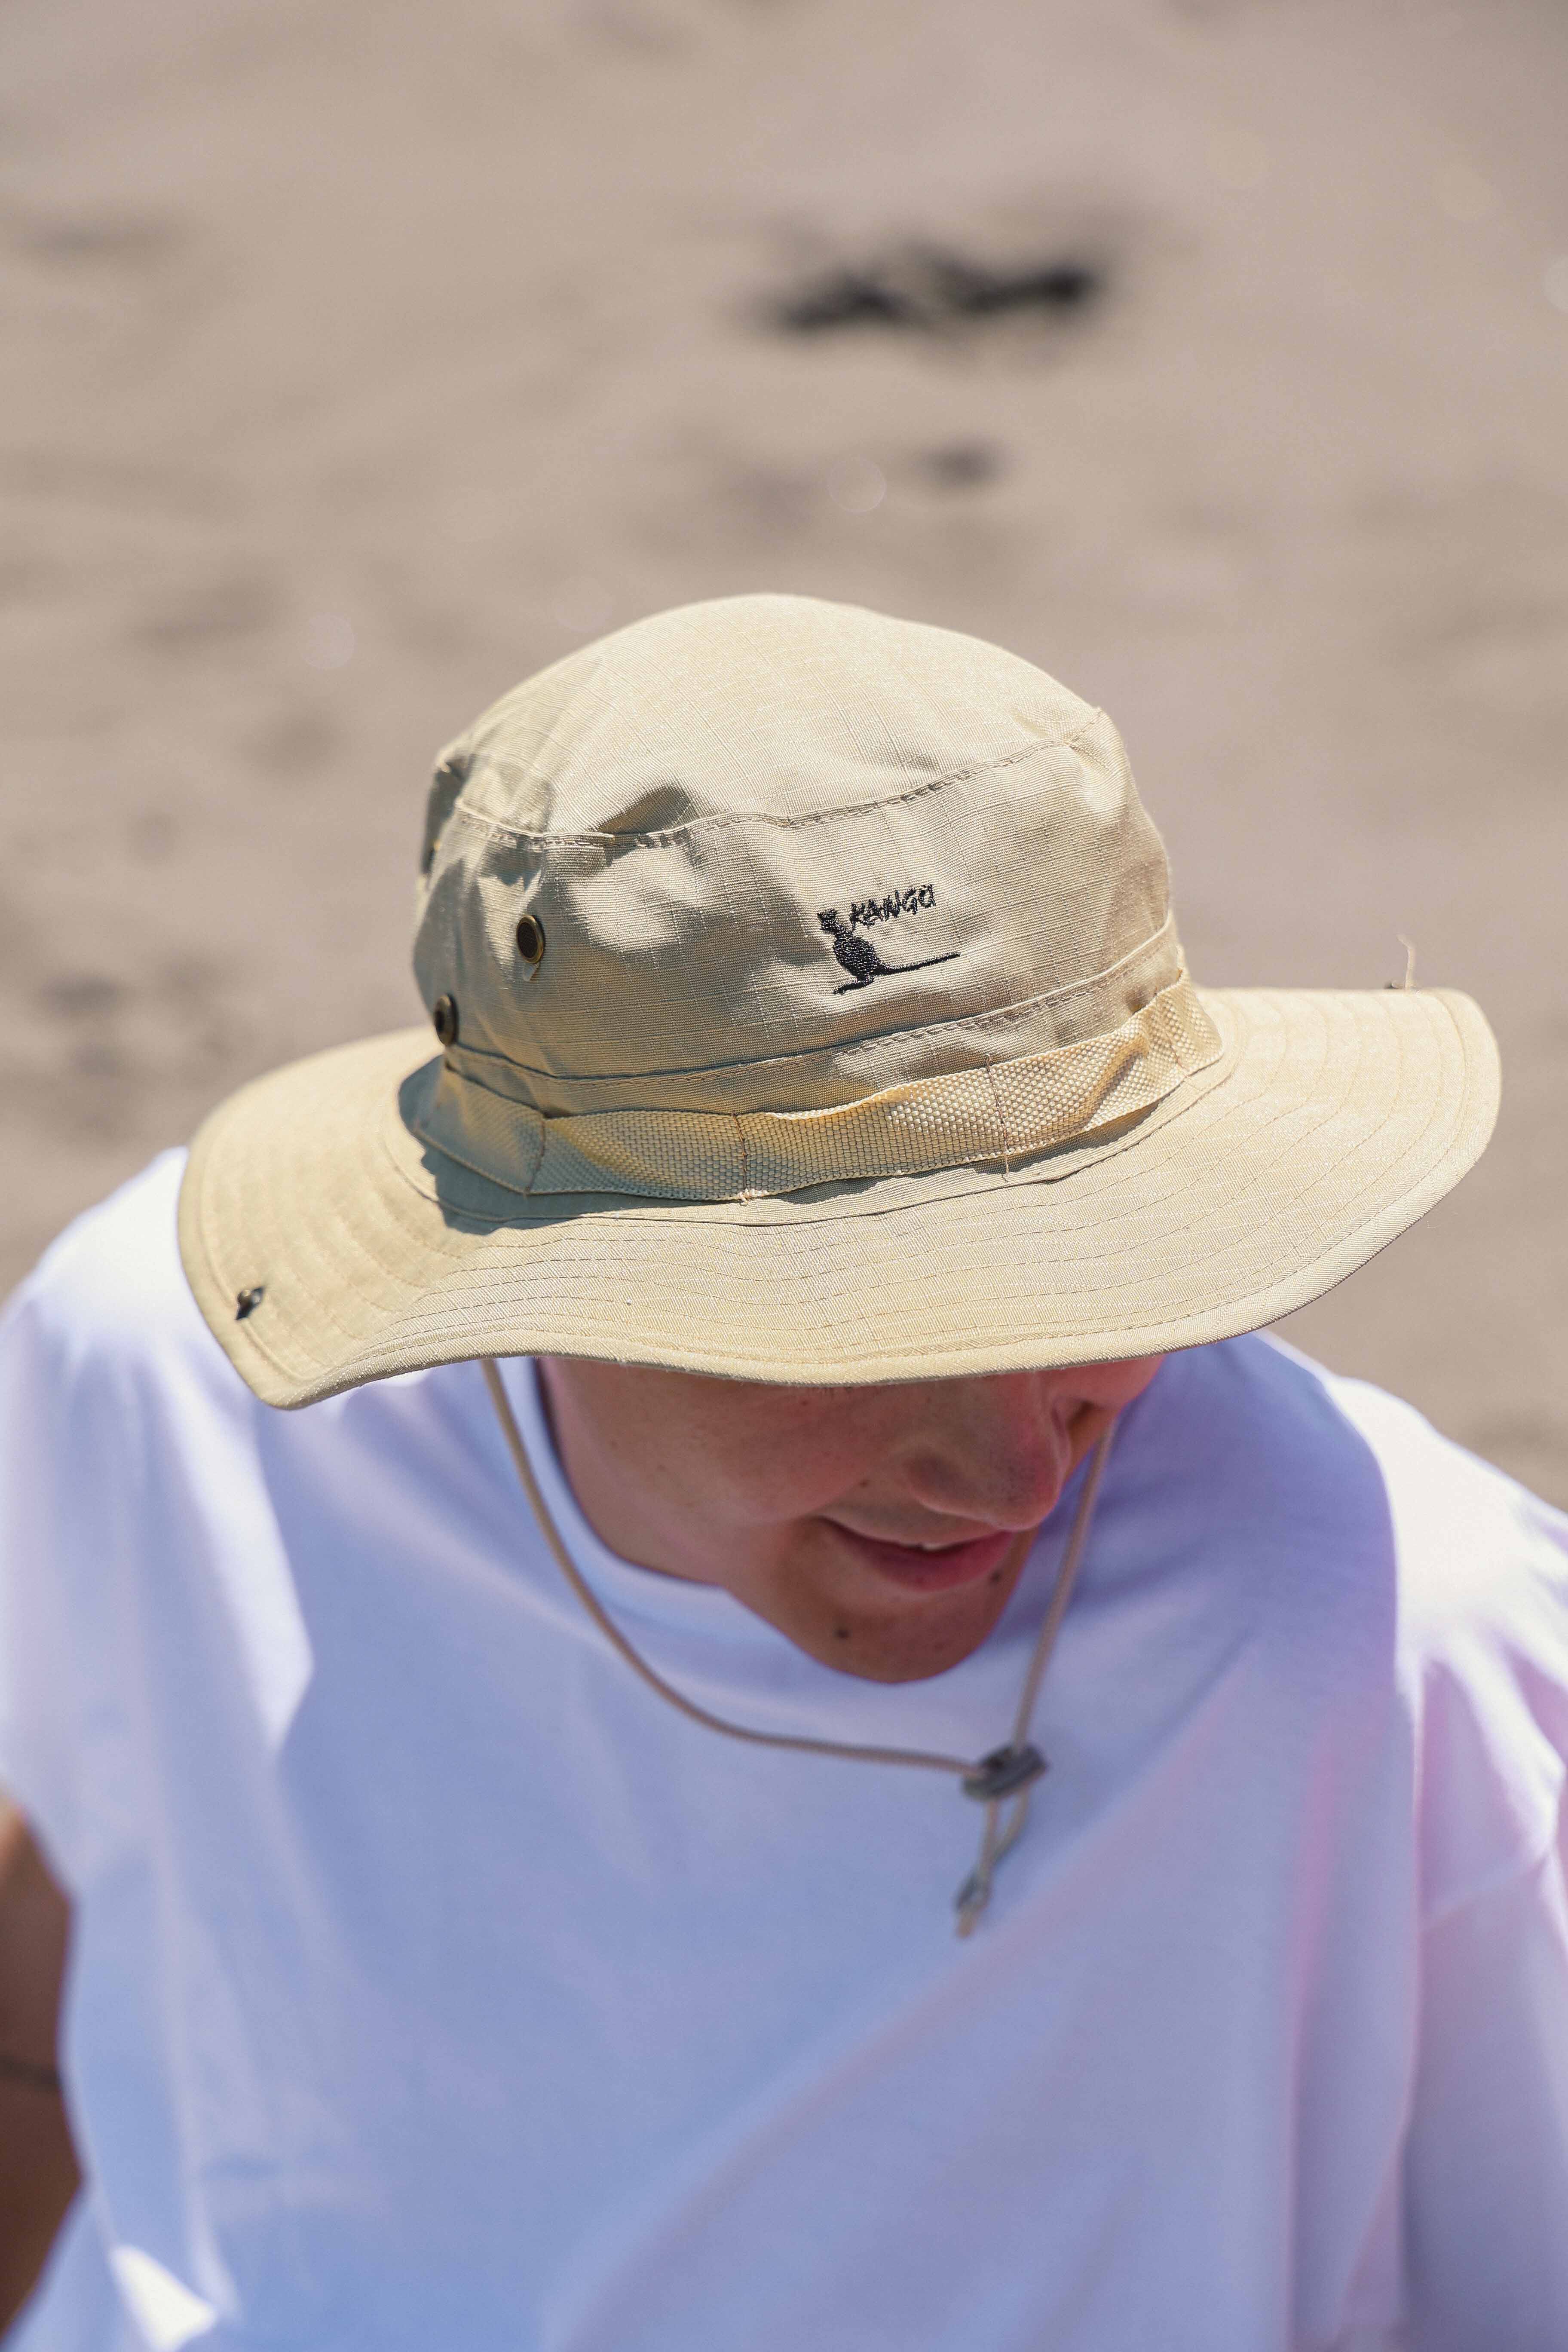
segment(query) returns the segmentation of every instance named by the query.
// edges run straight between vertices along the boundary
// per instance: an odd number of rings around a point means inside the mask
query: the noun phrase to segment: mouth
[[[827,1522],[858,1563],[908,1591],[931,1594],[980,1582],[1000,1570],[1017,1538],[1017,1531],[1005,1528],[990,1531],[980,1537],[930,1548],[889,1541],[857,1533],[837,1521]]]

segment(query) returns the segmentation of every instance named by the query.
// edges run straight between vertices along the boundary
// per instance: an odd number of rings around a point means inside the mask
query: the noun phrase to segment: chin
[[[982,1645],[994,1630],[1011,1596],[1016,1577],[998,1586],[943,1598],[944,1606],[918,1605],[895,1612],[836,1612],[826,1629],[817,1622],[808,1636],[798,1623],[778,1627],[798,1646],[832,1669],[863,1679],[889,1684],[928,1680],[952,1669]]]

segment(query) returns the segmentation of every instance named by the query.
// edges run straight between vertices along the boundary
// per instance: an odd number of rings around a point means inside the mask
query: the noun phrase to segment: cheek
[[[1119,1401],[1122,1403],[1131,1402],[1145,1391],[1161,1369],[1166,1360],[1163,1355],[1155,1355],[1131,1362],[1124,1367],[1128,1379],[1128,1392]]]
[[[1119,1411],[1134,1401],[1145,1390],[1163,1362],[1163,1355],[1145,1358],[1126,1360],[1089,1368],[1078,1376],[1079,1391],[1084,1402],[1101,1410]]]
[[[703,1417],[703,1425],[694,1430],[693,1485],[716,1497],[721,1496],[734,1517],[778,1522],[811,1516],[867,1477],[884,1448],[880,1433],[868,1423],[862,1393],[858,1411],[854,1391],[785,1391],[752,1404],[742,1417],[731,1412]]]

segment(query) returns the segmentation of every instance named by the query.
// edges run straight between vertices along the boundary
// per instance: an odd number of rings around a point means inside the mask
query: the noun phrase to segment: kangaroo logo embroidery
[[[879,899],[853,900],[847,923],[835,907],[819,910],[817,919],[824,932],[831,936],[835,959],[849,977],[835,990],[836,994],[869,986],[876,979],[919,970],[957,959],[960,950],[908,962],[889,963],[870,940],[858,936],[858,929],[935,905],[934,885],[925,883]]]

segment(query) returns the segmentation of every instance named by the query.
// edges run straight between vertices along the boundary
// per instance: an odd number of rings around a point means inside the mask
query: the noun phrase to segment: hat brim
[[[179,1203],[181,1256],[203,1316],[251,1390],[271,1406],[297,1407],[380,1377],[484,1355],[565,1354],[777,1383],[860,1383],[939,1379],[1148,1355],[1229,1337],[1276,1320],[1351,1275],[1444,1195],[1480,1156],[1495,1121],[1500,1087],[1496,1045],[1475,1003],[1457,992],[1200,991],[1225,1045],[1215,1067],[1107,1140],[1017,1165],[957,1169],[755,1201],[689,1203],[603,1195],[531,1200],[489,1183],[416,1139],[397,1113],[399,1084],[431,1056],[428,1030],[408,1030],[313,1056],[247,1086],[213,1113],[194,1143]]]

